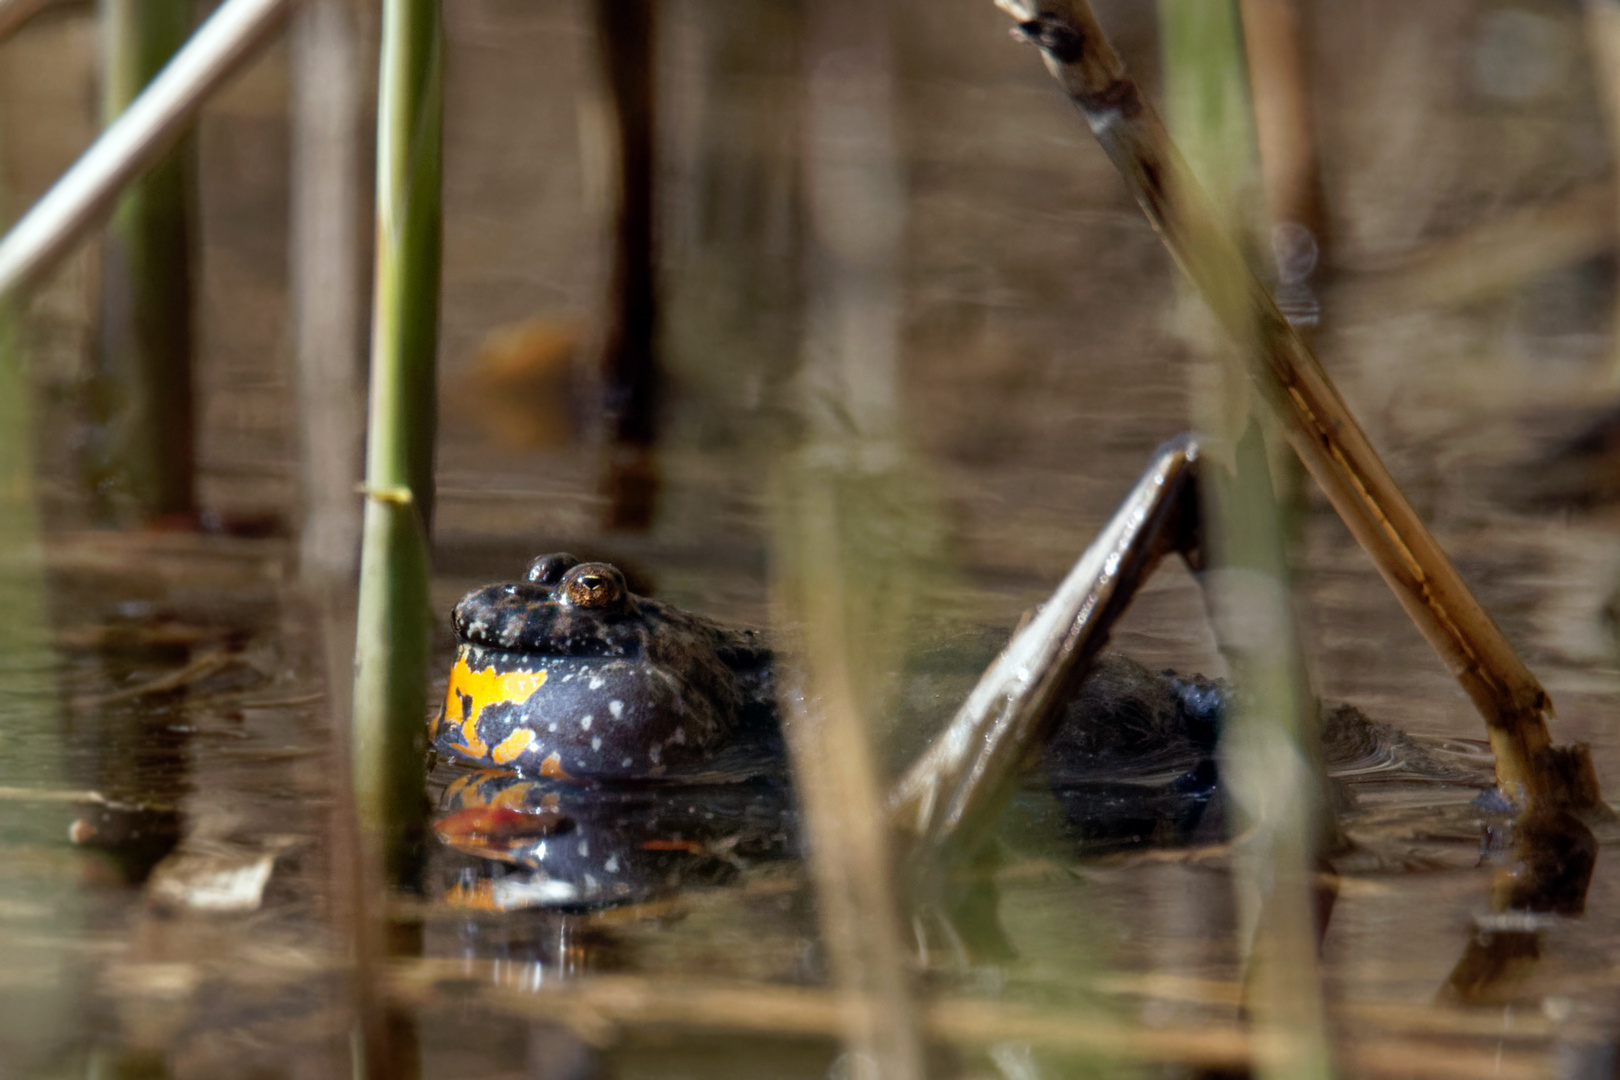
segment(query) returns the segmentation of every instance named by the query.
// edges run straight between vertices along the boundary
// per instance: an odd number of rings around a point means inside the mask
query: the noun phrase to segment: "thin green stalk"
[[[391,880],[401,882],[424,821],[424,760],[431,629],[428,589],[435,403],[435,362],[439,298],[442,95],[442,42],[439,3],[389,0],[384,9],[378,117],[377,234],[369,427],[354,701],[354,784],[362,835],[382,855]]]
[[[125,518],[187,517],[194,514],[195,469],[192,368],[193,356],[191,255],[195,188],[195,142],[188,137],[128,186],[109,225],[103,252],[100,325],[90,397],[91,435],[83,466],[103,516]],[[192,24],[192,0],[102,0],[101,11],[104,34],[102,108],[104,126],[114,122],[185,42]]]
[[[356,1075],[407,1080],[421,1071],[413,1018],[379,1001],[376,991],[383,961],[420,931],[389,924],[375,886],[413,887],[428,812],[424,791],[428,673],[431,659],[432,616],[429,604],[429,534],[433,496],[432,463],[436,420],[435,377],[440,275],[443,86],[442,14],[438,0],[386,0],[383,11],[378,111],[377,210],[369,423],[352,722],[351,764],[360,844],[356,921],[359,979]]]

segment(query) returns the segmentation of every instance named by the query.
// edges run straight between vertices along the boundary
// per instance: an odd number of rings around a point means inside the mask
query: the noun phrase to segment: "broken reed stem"
[[[439,3],[389,0],[384,9],[378,114],[377,233],[370,410],[354,697],[353,776],[362,835],[384,859],[389,879],[398,884],[406,872],[425,823],[424,766],[432,617],[429,607],[429,536],[435,410],[435,362],[439,297],[442,88],[442,42]]]
[[[1003,648],[945,728],[890,790],[888,812],[895,829],[918,840],[912,856],[925,865],[948,849],[971,852],[997,818],[1023,764],[1061,713],[1060,701],[1074,690],[1107,640],[1109,629],[1164,554],[1185,544],[1198,447],[1185,436],[1165,446],[1053,594]]]
[[[1223,231],[1156,114],[1109,44],[1085,0],[997,0],[1018,21],[1021,35],[1041,48],[1048,67],[1079,110],[1166,245],[1249,363],[1249,376],[1278,415],[1291,445],[1419,628],[1441,656],[1486,720],[1502,790],[1525,804],[1596,805],[1589,762],[1553,749],[1544,716],[1552,710],[1547,694],[1467,588],[1442,549],[1399,490],[1321,366]]]

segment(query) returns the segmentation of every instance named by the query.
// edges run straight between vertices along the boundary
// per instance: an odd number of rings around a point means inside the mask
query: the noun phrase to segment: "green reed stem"
[[[102,515],[137,519],[194,514],[195,477],[193,380],[193,280],[191,259],[196,181],[195,140],[187,137],[129,185],[109,223],[103,253],[100,325],[90,397],[92,436],[83,466]],[[104,126],[116,120],[184,43],[192,26],[192,0],[103,0],[101,8],[104,35],[102,105]]]
[[[429,533],[433,495],[432,460],[436,416],[435,367],[440,280],[442,81],[441,11],[439,3],[387,0],[383,13],[378,121],[377,225],[370,405],[354,702],[353,759],[355,793],[362,833],[382,856],[392,881],[403,882],[425,819],[424,761],[432,618],[428,603]]]

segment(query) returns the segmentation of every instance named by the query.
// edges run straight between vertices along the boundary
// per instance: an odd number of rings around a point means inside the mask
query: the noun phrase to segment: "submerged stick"
[[[1185,437],[1166,446],[1047,603],[1006,645],[941,735],[894,786],[889,799],[890,817],[897,827],[918,837],[923,851],[938,851],[949,841],[965,851],[995,815],[1022,762],[1044,736],[1062,698],[1078,685],[1107,639],[1108,630],[1160,558],[1174,548],[1191,552],[1198,531],[1193,489],[1197,444]]]
[[[176,140],[207,99],[267,41],[294,0],[227,0],[194,34],[161,73],[34,206],[0,240],[0,296],[6,295],[49,268],[96,219],[128,182]]]
[[[1579,748],[1553,748],[1545,720],[1552,707],[1547,694],[1468,589],[1435,538],[1407,502],[1321,366],[1209,210],[1207,201],[1171,142],[1160,119],[1105,38],[1085,0],[997,0],[1018,22],[1021,36],[1040,47],[1048,67],[1079,110],[1173,256],[1196,285],[1219,322],[1239,344],[1256,387],[1278,415],[1291,445],[1418,627],[1442,657],[1486,720],[1502,790],[1525,804],[1597,806],[1599,799],[1589,757]]]

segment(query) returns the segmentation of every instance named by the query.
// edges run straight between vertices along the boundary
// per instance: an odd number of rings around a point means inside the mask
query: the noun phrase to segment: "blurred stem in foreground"
[[[1278,1047],[1278,1056],[1256,1062],[1260,1076],[1327,1077],[1332,1071],[1318,969],[1313,873],[1324,814],[1314,702],[1309,692],[1293,612],[1282,515],[1274,495],[1259,406],[1233,350],[1252,346],[1252,340],[1225,338],[1200,304],[1202,368],[1219,391],[1193,394],[1196,427],[1206,436],[1204,466],[1205,588],[1219,642],[1240,695],[1223,731],[1221,767],[1236,819],[1229,827],[1241,838],[1236,862],[1240,912],[1249,930],[1246,1004],[1257,1033]],[[1260,216],[1256,142],[1235,0],[1159,0],[1169,124],[1192,172],[1209,195],[1222,229],[1241,244]],[[1221,416],[1198,404],[1224,402]]]
[[[194,357],[192,242],[195,196],[195,140],[188,136],[127,187],[108,227],[103,252],[100,322],[89,401],[91,430],[84,466],[102,517],[127,520],[190,519],[195,516],[195,434],[192,366]],[[192,25],[192,0],[102,0],[103,57],[102,116],[104,127],[118,118],[185,41]]]
[[[353,770],[362,835],[383,857],[390,879],[399,883],[408,870],[423,822],[426,691],[432,631],[428,592],[435,402],[435,360],[439,301],[442,92],[442,43],[439,3],[388,0],[383,13],[378,121],[377,232],[368,444],[354,700]]]
[[[886,10],[846,0],[807,12],[802,158],[809,203],[805,269],[807,306],[798,403],[806,444],[779,465],[772,546],[774,618],[787,645],[780,694],[797,795],[803,811],[821,932],[832,981],[844,1002],[842,1032],[850,1080],[912,1080],[924,1075],[923,1050],[894,875],[896,870],[874,748],[872,717],[881,716],[913,587],[911,547],[927,529],[907,485],[897,427],[898,273],[904,211],[894,137],[893,63]]]
[[[354,0],[307,0],[292,28],[292,121],[291,264],[304,520],[300,540],[300,571],[306,581],[340,584],[350,591],[356,574],[361,512],[355,489],[362,473],[362,408],[360,384],[364,291],[363,280],[361,120],[363,93]]]

